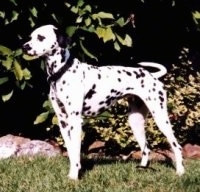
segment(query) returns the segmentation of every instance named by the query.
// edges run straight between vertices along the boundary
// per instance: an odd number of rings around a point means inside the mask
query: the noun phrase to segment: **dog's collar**
[[[47,79],[48,83],[51,84],[53,82],[57,82],[68,69],[72,66],[74,58],[70,55],[69,58],[68,58],[66,63],[56,72],[48,76]]]

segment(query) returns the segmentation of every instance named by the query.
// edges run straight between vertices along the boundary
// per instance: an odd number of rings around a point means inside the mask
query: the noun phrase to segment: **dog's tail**
[[[151,72],[151,73],[154,77],[159,78],[163,76],[167,73],[167,71],[166,67],[158,63],[150,62],[142,62],[138,63],[138,64],[144,67],[151,67],[159,69],[159,71],[157,72]]]

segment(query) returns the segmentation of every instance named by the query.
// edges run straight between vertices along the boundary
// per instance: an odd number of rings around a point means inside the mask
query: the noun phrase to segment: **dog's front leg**
[[[80,160],[81,140],[82,125],[82,121],[81,112],[78,112],[78,110],[74,111],[69,111],[65,110],[70,108],[66,106],[66,101],[65,103],[60,100],[56,95],[54,91],[50,91],[50,97],[52,104],[52,105],[57,116],[60,129],[65,145],[67,149],[70,162],[70,166],[69,177],[70,178],[75,180],[78,179],[79,171],[81,167]]]
[[[61,120],[61,125],[60,130],[65,143],[67,149],[70,162],[69,178],[74,180],[78,179],[79,173],[80,167],[81,169],[80,159],[81,141],[81,134],[82,130],[81,128],[82,120],[80,115],[80,117],[76,115],[70,115],[66,120],[67,127],[63,127],[64,121],[62,122]]]

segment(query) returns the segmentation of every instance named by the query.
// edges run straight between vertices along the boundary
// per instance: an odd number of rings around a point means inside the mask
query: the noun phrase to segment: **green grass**
[[[0,160],[0,192],[127,192],[131,191],[146,192],[196,192],[200,192],[200,161],[190,160],[185,160],[186,174],[181,177],[176,176],[174,168],[165,163],[153,162],[151,164],[152,169],[147,169],[141,170],[135,167],[140,163],[133,161],[126,162],[107,160],[98,160],[94,161],[90,160],[85,160],[84,165],[91,169],[84,172],[84,173],[80,181],[72,181],[67,178],[67,176],[69,165],[67,158],[62,157],[50,158],[38,157],[31,158],[25,157],[23,158]]]

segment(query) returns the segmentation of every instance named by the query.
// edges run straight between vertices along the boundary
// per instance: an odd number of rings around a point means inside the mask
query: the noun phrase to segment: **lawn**
[[[69,161],[64,157],[47,158],[43,157],[25,157],[21,158],[12,158],[0,161],[0,192],[127,192],[131,191],[138,192],[200,192],[200,161],[196,160],[185,160],[184,162],[186,169],[186,174],[181,177],[176,176],[174,168],[165,162],[151,162],[150,167],[153,169],[140,169],[136,168],[139,163],[135,161],[126,161],[128,162],[109,160],[93,160],[85,159],[83,163],[87,169],[79,181],[72,181],[67,178],[67,176],[69,165]]]

